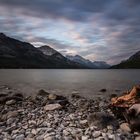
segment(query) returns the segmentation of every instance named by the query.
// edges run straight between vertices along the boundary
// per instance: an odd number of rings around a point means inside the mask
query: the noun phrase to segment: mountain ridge
[[[140,51],[137,52],[131,56],[126,60],[124,60],[118,64],[111,67],[111,69],[126,69],[131,68],[129,69],[135,68],[136,69],[140,69]]]
[[[71,60],[75,62],[77,62],[86,66],[93,69],[105,69],[110,67],[110,65],[103,61],[95,61],[93,62],[87,59],[86,59],[79,55],[71,56],[73,55],[67,55],[66,57]]]

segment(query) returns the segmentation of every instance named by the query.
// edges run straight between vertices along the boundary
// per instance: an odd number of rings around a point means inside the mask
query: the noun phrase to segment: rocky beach
[[[100,97],[91,99],[87,99],[82,97],[78,94],[71,94],[68,96],[63,96],[49,93],[42,89],[36,92],[34,96],[23,97],[24,94],[18,92],[7,86],[0,86],[0,111],[1,109],[0,116],[0,140],[140,140],[140,133],[136,131],[132,131],[129,126],[129,125],[124,119],[118,118],[113,113],[109,106],[111,97]],[[100,92],[108,92],[103,90]]]

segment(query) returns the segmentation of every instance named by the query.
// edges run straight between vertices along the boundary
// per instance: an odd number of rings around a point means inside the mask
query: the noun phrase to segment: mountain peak
[[[45,45],[38,48],[38,49],[43,52],[43,54],[50,56],[58,52],[49,46],[47,45]]]
[[[5,38],[6,36],[4,33],[0,33],[0,38]]]

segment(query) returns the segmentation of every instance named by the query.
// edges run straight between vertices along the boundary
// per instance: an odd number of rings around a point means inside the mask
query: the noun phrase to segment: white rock
[[[31,133],[35,135],[37,134],[37,130],[33,129],[32,129]]]
[[[81,119],[80,124],[84,125],[88,124],[88,121],[86,120],[82,120]]]
[[[80,139],[85,140],[89,140],[89,137],[87,136],[82,136],[82,138]]]
[[[49,104],[44,107],[45,112],[46,111],[50,111],[58,109],[61,109],[63,107],[59,104],[58,103],[54,104]]]
[[[94,133],[92,134],[94,138],[96,138],[100,136],[101,134],[101,132],[99,131],[94,131],[96,132],[92,132]]]
[[[6,105],[12,105],[16,103],[16,101],[14,100],[10,100],[6,102]]]

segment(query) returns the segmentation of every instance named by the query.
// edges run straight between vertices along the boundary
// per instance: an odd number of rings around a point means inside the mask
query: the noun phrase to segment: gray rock
[[[24,140],[25,136],[22,134],[20,135],[19,135],[14,139],[17,140]]]
[[[20,114],[16,111],[11,111],[7,113],[7,119],[12,117],[16,117]]]
[[[70,134],[67,130],[63,130],[63,135],[68,136]]]
[[[49,94],[49,93],[42,89],[38,91],[37,95],[42,96],[48,96]]]
[[[13,123],[14,123],[15,119],[16,118],[9,118],[6,123],[8,124],[6,125],[9,125]]]

